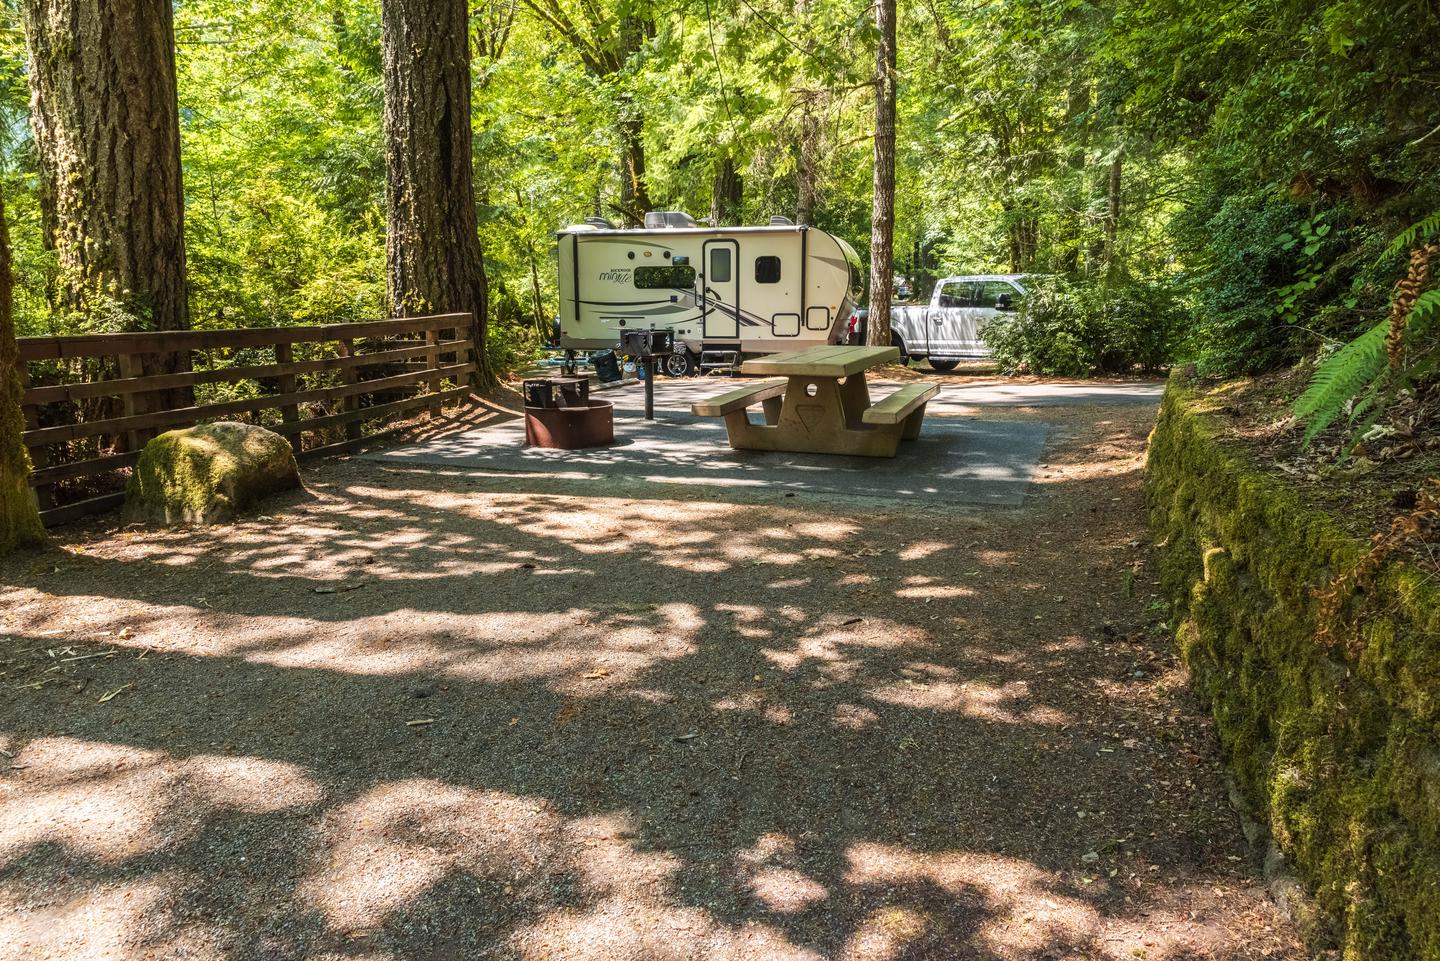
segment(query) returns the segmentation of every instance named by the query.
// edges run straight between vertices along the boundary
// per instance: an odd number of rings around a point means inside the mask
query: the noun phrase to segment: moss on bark
[[[126,519],[165,524],[208,524],[230,520],[268,494],[300,486],[298,468],[288,440],[259,426],[222,422],[167,432],[151,440],[146,446],[127,486],[124,512]]]
[[[1307,505],[1298,491],[1257,469],[1237,446],[1219,439],[1207,413],[1207,398],[1176,377],[1168,388],[1149,449],[1147,491],[1150,525],[1160,547],[1163,585],[1176,607],[1180,649],[1213,711],[1229,765],[1258,820],[1267,822],[1277,843],[1293,860],[1328,920],[1347,960],[1440,958],[1440,591],[1414,565],[1390,562],[1371,587],[1349,599],[1336,636],[1361,641],[1348,652],[1317,644],[1318,590],[1358,562],[1369,546],[1344,532],[1330,515]]]
[[[45,539],[35,497],[28,484],[31,465],[22,438],[25,424],[20,405],[24,391],[13,319],[12,280],[8,225],[5,215],[4,198],[0,195],[0,556],[18,547],[38,544]]]

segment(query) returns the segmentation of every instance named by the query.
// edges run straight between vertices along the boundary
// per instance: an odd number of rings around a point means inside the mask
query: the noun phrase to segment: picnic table
[[[821,453],[894,458],[902,441],[918,438],[926,404],[939,390],[938,384],[922,383],[906,385],[872,406],[864,374],[867,369],[900,359],[896,347],[824,346],[746,361],[741,373],[771,375],[780,378],[759,382],[691,405],[694,416],[723,416],[732,449]],[[763,405],[764,423],[751,422],[748,409],[756,404]]]

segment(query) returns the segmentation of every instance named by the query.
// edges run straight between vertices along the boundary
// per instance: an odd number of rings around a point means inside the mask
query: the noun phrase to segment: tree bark
[[[1110,166],[1107,191],[1107,205],[1104,225],[1105,243],[1104,253],[1105,269],[1108,275],[1114,273],[1118,254],[1117,243],[1118,231],[1122,210],[1122,185],[1123,163],[1121,154],[1118,150]]]
[[[711,221],[715,226],[740,224],[743,200],[743,180],[736,168],[733,158],[728,153],[715,161],[715,178],[712,194]]]
[[[487,290],[478,233],[472,163],[471,86],[466,0],[384,0],[381,10],[387,168],[387,297],[392,317],[466,311],[472,315],[478,387],[488,388],[496,382],[486,354]]]
[[[45,538],[36,500],[27,482],[30,471],[30,461],[22,440],[25,424],[20,405],[24,390],[13,318],[13,282],[10,247],[3,195],[0,195],[0,556],[18,547],[40,543]]]
[[[876,53],[874,161],[871,255],[871,285],[867,341],[870,345],[890,346],[890,314],[893,280],[893,254],[895,167],[897,51],[896,47],[896,0],[875,0],[875,20],[879,37]]]
[[[61,275],[56,305],[87,328],[113,330],[173,330],[189,328],[172,6],[169,0],[24,0],[32,93],[32,117],[46,196],[54,208],[54,243]]]
[[[820,120],[816,113],[816,95],[806,93],[801,110],[798,150],[799,154],[796,168],[797,192],[796,222],[802,225],[812,225],[816,200],[816,183],[818,171],[820,144]]]
[[[619,207],[626,226],[641,226],[644,214],[652,209],[646,178],[646,161],[643,137],[643,118],[625,118],[619,124],[621,147],[621,187]]]

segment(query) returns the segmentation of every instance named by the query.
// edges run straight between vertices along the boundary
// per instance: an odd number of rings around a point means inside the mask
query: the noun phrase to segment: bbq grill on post
[[[673,331],[668,330],[623,330],[622,335],[622,349],[625,354],[636,357],[639,362],[645,364],[645,419],[654,420],[653,409],[654,385],[657,358],[667,356],[674,353]]]

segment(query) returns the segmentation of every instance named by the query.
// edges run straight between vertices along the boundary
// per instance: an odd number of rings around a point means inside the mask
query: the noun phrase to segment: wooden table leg
[[[862,374],[843,379],[795,375],[790,377],[778,416],[773,415],[771,403],[766,403],[766,425],[751,424],[743,411],[726,415],[726,425],[731,447],[738,449],[880,457],[895,457],[905,425],[862,426],[862,415],[869,405],[868,389]]]

